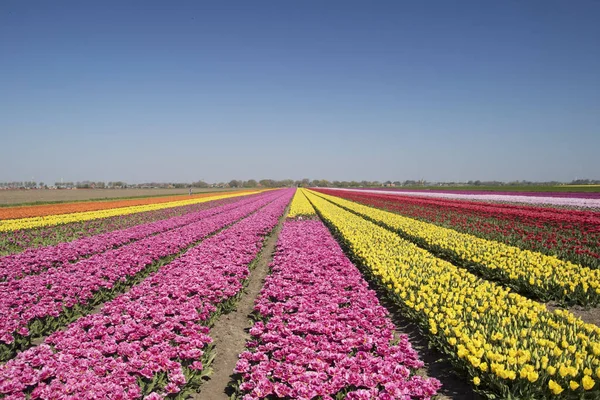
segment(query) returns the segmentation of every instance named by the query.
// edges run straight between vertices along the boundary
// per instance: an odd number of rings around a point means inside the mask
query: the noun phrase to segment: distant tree
[[[258,182],[262,185],[261,186],[270,188],[276,186],[276,182],[271,179],[263,179]]]
[[[205,188],[209,187],[209,184],[201,180],[198,181],[193,183],[192,182],[192,187],[199,188]]]
[[[320,180],[315,180],[311,181],[310,186],[313,187],[327,187],[331,186],[331,183],[329,181],[322,179]]]
[[[253,179],[250,179],[244,182],[244,187],[251,188],[257,187],[258,183],[257,181]]]
[[[80,181],[76,182],[75,187],[80,188],[84,188],[86,189],[92,187],[92,185],[95,183],[85,180],[87,181]]]
[[[229,186],[233,188],[238,188],[242,186],[242,182],[238,180],[232,180],[229,182]]]

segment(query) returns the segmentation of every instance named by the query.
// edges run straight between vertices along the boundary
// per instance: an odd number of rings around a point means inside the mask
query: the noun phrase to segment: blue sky
[[[333,1],[255,1],[251,2],[141,1],[4,1],[0,2],[0,181],[32,179],[37,181],[122,180],[126,182],[302,178],[340,180],[398,180],[422,178],[435,181],[479,180],[571,180],[575,178],[600,178],[600,6],[598,1]]]

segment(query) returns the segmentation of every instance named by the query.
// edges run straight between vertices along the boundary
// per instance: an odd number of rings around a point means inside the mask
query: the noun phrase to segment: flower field
[[[375,190],[283,189],[210,194],[176,201],[134,199],[139,203],[103,202],[114,207],[80,209],[8,220],[0,215],[0,392],[5,399],[180,399],[195,398],[276,399],[420,399],[451,398],[443,379],[427,369],[420,351],[431,351],[444,358],[462,383],[465,397],[477,394],[492,399],[600,399],[600,327],[579,318],[568,309],[547,307],[547,300],[566,307],[576,304],[594,310],[600,301],[600,269],[597,263],[600,213],[581,205],[580,210],[499,202],[452,199]],[[246,337],[238,347],[228,336],[215,335],[213,327],[245,299],[253,303],[253,313],[242,315],[247,324],[230,326]],[[393,323],[395,312],[419,330],[434,350],[421,349]],[[219,394],[202,391],[219,373],[230,385]],[[236,360],[225,360],[219,346],[236,347]],[[258,285],[252,297],[245,289],[253,276]],[[544,193],[540,198],[574,199]],[[227,367],[212,368],[222,360]]]
[[[400,194],[408,196],[421,196],[434,198],[453,199],[487,201],[495,202],[522,203],[536,205],[544,205],[574,207],[600,209],[600,195],[597,193],[578,193],[574,194],[562,193],[532,192],[500,192],[486,193],[471,191],[454,191],[450,192],[440,191],[414,191],[406,190],[392,191],[383,189],[377,190],[368,189],[360,191],[366,192],[381,193]]]
[[[0,232],[0,255],[5,255],[23,252],[35,248],[60,244],[87,237],[124,229],[146,223],[163,220],[210,208],[216,205],[226,204],[239,200],[235,196],[223,199],[215,200],[211,199],[205,202],[190,205],[143,212],[94,220],[83,221],[32,229]]]
[[[318,189],[323,193],[339,196],[352,201],[398,213],[413,218],[484,238],[557,257],[561,259],[593,268],[600,268],[600,214],[587,211],[569,210],[545,207],[523,206],[504,204],[442,199],[375,193],[361,193],[361,191],[346,191]]]
[[[185,196],[166,196],[147,198],[104,201],[95,201],[72,203],[68,203],[28,206],[19,206],[7,208],[0,208],[0,220],[11,219],[16,219],[36,217],[92,211],[96,211],[117,208],[174,202],[181,201]],[[216,193],[202,193],[193,195],[192,199],[198,199],[208,197],[214,197]],[[238,195],[244,191],[238,191]],[[224,193],[218,193],[219,196]]]
[[[114,208],[101,208],[98,210],[59,214],[36,216],[23,218],[0,220],[0,231],[12,231],[64,224],[85,221],[107,218],[115,216],[121,216],[162,209],[201,203],[212,200],[238,196],[241,193],[231,193],[215,195],[210,194],[186,200],[182,200],[167,202],[156,202],[144,205],[139,205]],[[88,207],[98,203],[85,203],[84,205]],[[105,203],[99,203],[103,207]],[[253,192],[246,192],[241,194],[244,194]]]
[[[349,399],[374,398],[431,398],[441,385],[437,380],[416,375],[414,370],[424,366],[405,336],[395,337],[394,328],[385,310],[360,274],[357,268],[346,258],[341,249],[322,222],[314,220],[290,221],[285,223],[278,242],[278,251],[273,260],[272,273],[267,279],[255,307],[258,320],[250,331],[253,340],[248,343],[248,350],[241,354],[235,370],[241,375],[239,390],[247,394],[244,398],[267,398],[271,396],[308,399],[317,397],[325,399],[343,396]]]
[[[546,300],[550,299],[587,305],[599,304],[600,298],[600,270],[592,269],[553,257],[478,237],[413,219],[346,200],[324,195],[328,199],[334,203],[369,219],[390,229],[398,232],[430,251],[443,255],[461,265],[478,272],[487,278],[500,281],[523,292],[530,293],[538,298]]]
[[[229,300],[238,294],[249,271],[249,265],[259,251],[262,239],[274,226],[290,199],[289,192],[274,194],[264,199],[268,203],[240,223],[206,240],[180,258],[164,267],[127,293],[104,305],[100,313],[81,318],[63,331],[49,336],[43,344],[20,354],[0,368],[0,392],[18,397],[26,392],[33,398],[56,398],[67,394],[81,398],[157,398],[180,393],[185,396],[185,390],[197,383],[210,357],[211,338],[208,334],[207,324]]]
[[[541,398],[557,396],[580,398],[598,398],[596,379],[600,379],[600,328],[592,324],[587,324],[566,311],[549,312],[544,305],[514,293],[510,289],[481,278],[420,248],[394,232],[340,207],[320,195],[309,193],[308,197],[320,215],[344,243],[351,253],[388,292],[403,309],[428,335],[433,343],[460,369],[466,372],[483,393],[502,398]]]

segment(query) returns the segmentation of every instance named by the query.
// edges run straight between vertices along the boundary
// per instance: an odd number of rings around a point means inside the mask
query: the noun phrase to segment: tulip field
[[[600,302],[600,200],[592,194],[512,193],[424,192],[377,189],[287,188],[243,190],[196,195],[2,208],[0,218],[0,398],[5,399],[368,399],[427,399],[478,396],[491,399],[600,399],[600,329],[593,320],[577,317],[580,309],[593,316]],[[245,326],[232,326],[246,337],[225,369],[212,370],[230,339],[216,335],[213,327],[245,299],[253,302],[253,312],[244,315]],[[428,370],[421,351],[434,352],[453,372],[466,393],[449,393],[443,378]],[[421,333],[431,349],[422,349],[393,322],[399,316]],[[229,383],[216,394],[205,388],[215,374],[225,374]],[[246,289],[253,276],[261,283],[254,293]],[[264,273],[256,266],[266,259]]]

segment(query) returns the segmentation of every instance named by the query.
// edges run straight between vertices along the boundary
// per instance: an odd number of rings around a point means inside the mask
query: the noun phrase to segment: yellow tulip
[[[595,382],[590,376],[586,375],[582,378],[582,386],[583,386],[585,390],[589,390],[593,388],[595,384]]]
[[[557,383],[553,380],[550,380],[548,385],[553,394],[558,395],[564,391],[564,389]]]

